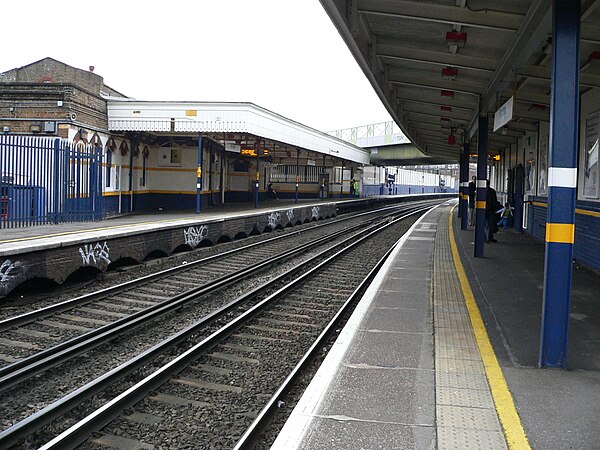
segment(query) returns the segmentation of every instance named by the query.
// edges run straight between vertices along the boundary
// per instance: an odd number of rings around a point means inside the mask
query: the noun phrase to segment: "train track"
[[[11,445],[17,442],[41,427],[48,425],[52,420],[65,415],[65,408],[71,410],[86,400],[125,376],[138,370],[159,354],[163,354],[166,348],[172,348],[185,342],[192,336],[198,337],[198,330],[207,328],[213,321],[231,314],[235,309],[239,307],[237,303],[230,302],[223,307],[208,313],[204,311],[200,313],[202,319],[178,332],[169,340],[150,348],[142,352],[142,357],[129,359],[120,372],[114,369],[95,379],[78,390],[73,390],[70,394],[55,402],[50,407],[46,407],[10,427],[0,434],[0,446]],[[285,277],[302,270],[306,270],[306,264],[315,264],[314,262],[303,264],[293,263],[291,268],[269,282],[263,283],[262,287],[251,289],[249,294],[245,294],[246,301],[254,298],[266,290],[273,289],[273,284],[281,283]],[[344,230],[334,232],[339,240],[333,247],[347,245],[347,239],[340,236],[350,234],[352,229],[348,228]],[[321,237],[318,241],[322,244],[336,237]],[[64,363],[63,354],[58,352],[58,363]],[[324,258],[323,254],[331,249],[318,252],[317,258]],[[317,244],[306,244],[304,252]],[[78,351],[82,353],[89,352],[88,349]],[[274,261],[272,265],[282,264],[280,262]],[[23,391],[28,389],[32,386],[24,386]],[[292,253],[292,249],[288,249],[287,253]],[[357,232],[355,233],[362,234],[366,231]],[[225,287],[232,283],[224,283]],[[175,308],[180,308],[181,304]]]
[[[105,289],[0,321],[0,347],[10,347],[12,363],[0,368],[0,391],[10,386],[10,380],[5,374],[13,372],[34,360],[46,358],[49,354],[61,351],[65,347],[56,341],[70,341],[70,346],[77,342],[103,333],[113,327],[120,327],[125,323],[135,323],[137,317],[147,317],[148,313],[155,311],[154,317],[168,311],[167,304],[177,307],[182,302],[175,302],[176,298],[181,298],[184,303],[192,294],[206,293],[209,288],[215,289],[221,287],[227,282],[235,282],[262,267],[274,264],[306,249],[303,245],[315,241],[315,234],[329,240],[351,227],[363,226],[367,216],[373,216],[373,212],[369,212],[268,239],[165,270]],[[294,253],[290,241],[297,249]],[[23,379],[24,371],[18,376]],[[382,214],[389,214],[392,209]]]

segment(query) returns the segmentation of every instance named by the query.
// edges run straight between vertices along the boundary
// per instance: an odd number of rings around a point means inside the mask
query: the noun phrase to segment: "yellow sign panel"
[[[186,116],[197,116],[197,110],[186,110]]]
[[[257,153],[256,150],[252,149],[241,149],[241,155],[257,157]]]

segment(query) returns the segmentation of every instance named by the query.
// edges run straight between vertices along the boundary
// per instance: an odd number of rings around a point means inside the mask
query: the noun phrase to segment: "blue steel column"
[[[488,129],[488,120],[487,116],[480,116],[478,127],[478,148],[477,171],[476,209],[475,239],[474,254],[475,257],[484,257],[484,242],[486,239],[486,235],[485,227],[486,217],[485,213],[486,205],[485,199],[486,195],[487,165]]]
[[[470,147],[470,142],[465,142],[463,146],[463,153],[462,153],[460,182],[461,190],[461,210],[462,208],[461,217],[461,229],[465,230],[468,229],[468,217],[469,213],[468,208],[468,199],[469,169]]]
[[[340,199],[343,199],[343,182],[344,166],[345,162],[346,161],[342,160],[341,172],[340,181],[341,186],[340,189]]]
[[[553,55],[551,97],[550,143],[548,180],[548,205],[546,229],[546,244],[544,286],[544,302],[543,306],[539,363],[541,367],[567,367],[570,296],[572,277],[572,263],[575,232],[575,217],[579,116],[579,63],[580,1],[553,0]]]
[[[200,213],[202,205],[201,202],[202,178],[203,153],[202,137],[202,133],[199,133],[198,138],[198,147],[197,170],[197,181],[196,204],[196,213]]]
[[[325,155],[323,155],[322,177],[321,188],[321,200],[324,200],[324,196],[325,180]]]
[[[259,208],[259,189],[260,173],[259,156],[260,150],[260,146],[259,144],[255,146],[257,154],[256,170],[255,189],[255,208]]]
[[[138,139],[136,134],[134,134],[131,139],[131,143],[129,163],[129,189],[130,197],[129,208],[129,212],[133,212],[134,203],[134,199],[133,178],[134,164],[133,153],[137,146]]]

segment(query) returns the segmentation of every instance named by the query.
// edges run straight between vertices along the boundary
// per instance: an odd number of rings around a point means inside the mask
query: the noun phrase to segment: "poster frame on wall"
[[[583,187],[582,194],[584,198],[597,200],[599,197],[599,160],[600,118],[600,109],[587,115],[585,125],[585,135],[582,170],[583,168]]]
[[[547,197],[548,193],[547,184],[548,167],[549,149],[549,123],[545,122],[540,122],[538,129],[538,137],[539,141],[538,150],[539,167],[538,174],[538,194],[536,195]]]

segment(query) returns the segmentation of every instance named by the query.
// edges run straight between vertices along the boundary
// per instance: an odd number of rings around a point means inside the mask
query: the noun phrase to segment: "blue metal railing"
[[[98,220],[103,217],[102,176],[102,149],[91,145],[73,144],[62,139],[6,135],[0,135],[0,228],[21,227],[51,223]]]

